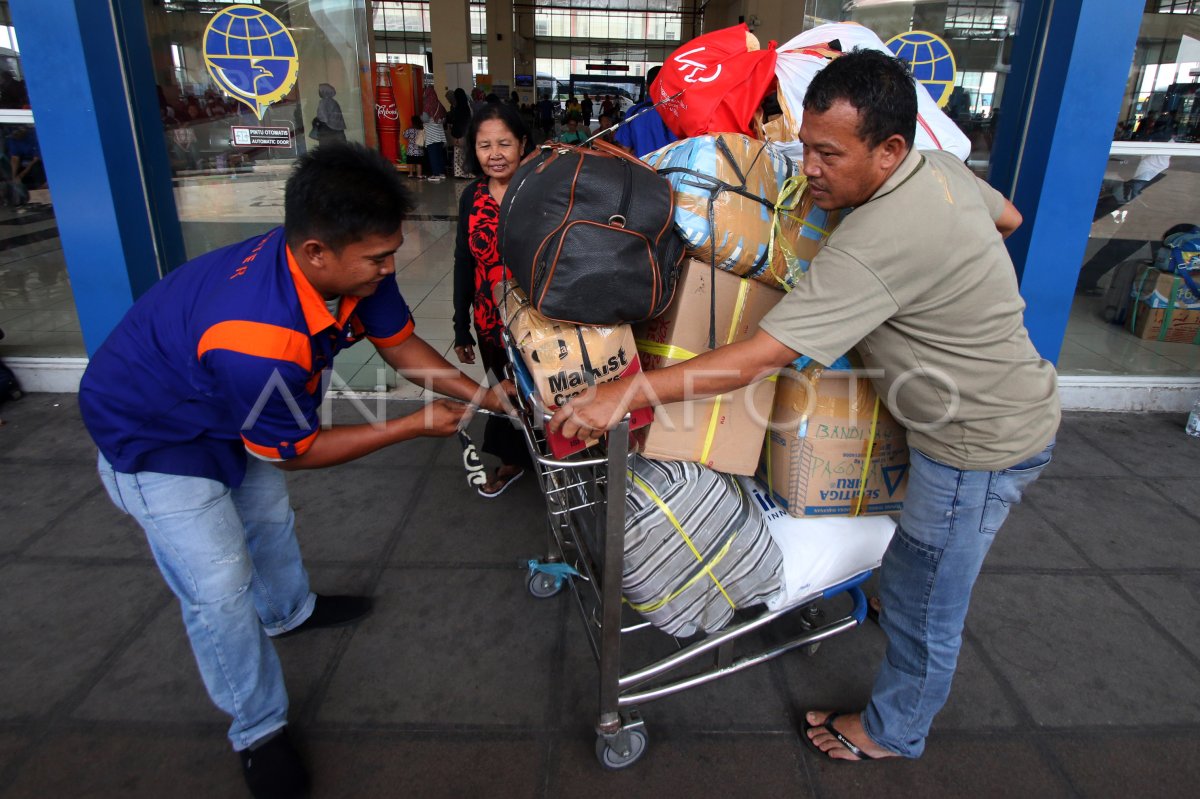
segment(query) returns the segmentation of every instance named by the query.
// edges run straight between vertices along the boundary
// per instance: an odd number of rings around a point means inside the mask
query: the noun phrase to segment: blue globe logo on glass
[[[911,31],[897,35],[887,41],[886,45],[894,55],[909,64],[914,78],[926,88],[939,107],[944,107],[948,101],[954,86],[956,65],[953,54],[945,41],[935,34],[924,31]]]
[[[296,44],[287,28],[273,15],[255,6],[237,5],[224,8],[213,17],[205,30],[202,51],[209,74],[222,90],[251,109],[260,121],[267,107],[287,96],[296,81],[299,67]]]

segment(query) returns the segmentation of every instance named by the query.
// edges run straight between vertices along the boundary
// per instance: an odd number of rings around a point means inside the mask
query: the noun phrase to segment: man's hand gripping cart
[[[536,598],[548,598],[567,587],[579,610],[591,649],[599,664],[599,708],[595,752],[603,768],[614,770],[629,767],[645,753],[649,737],[637,708],[641,704],[719,679],[802,647],[812,655],[821,641],[856,627],[867,617],[867,600],[860,586],[871,574],[869,569],[842,583],[818,591],[800,602],[771,612],[762,607],[740,612],[726,629],[687,641],[675,639],[673,654],[628,672],[622,671],[622,639],[653,626],[630,612],[623,622],[622,589],[625,535],[625,498],[629,449],[629,421],[627,417],[600,444],[561,460],[551,457],[544,426],[552,416],[540,401],[529,375],[505,330],[510,374],[517,386],[517,413],[546,502],[550,553],[546,558],[521,561],[528,570],[527,590]],[[789,615],[802,632],[763,651],[740,653],[734,650],[737,640]],[[823,613],[813,603],[844,594],[853,602],[851,612],[835,621],[819,623]]]

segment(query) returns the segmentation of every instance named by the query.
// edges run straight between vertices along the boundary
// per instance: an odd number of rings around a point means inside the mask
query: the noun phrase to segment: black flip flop
[[[877,759],[866,753],[833,727],[834,720],[845,714],[838,712],[831,712],[823,724],[817,725],[810,725],[807,720],[807,712],[802,720],[802,735],[806,746],[816,754],[832,762],[863,762]],[[833,758],[829,753],[822,750],[816,745],[808,734],[810,729],[822,729],[833,735],[842,746],[859,759],[858,761],[848,760],[841,758]]]
[[[485,498],[489,499],[493,499],[498,497],[506,491],[509,487],[520,479],[525,474],[525,469],[521,469],[520,471],[509,476],[496,492],[488,493],[484,491],[484,486],[480,485],[477,489],[478,493]]]

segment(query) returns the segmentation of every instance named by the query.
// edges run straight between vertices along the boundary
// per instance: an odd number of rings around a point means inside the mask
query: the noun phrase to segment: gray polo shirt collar
[[[912,176],[923,164],[925,159],[915,148],[910,148],[909,152],[899,166],[870,198],[868,202],[873,201],[890,193],[898,188]]]

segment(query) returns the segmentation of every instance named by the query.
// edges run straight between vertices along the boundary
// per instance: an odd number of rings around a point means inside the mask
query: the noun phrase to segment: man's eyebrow
[[[803,136],[798,137],[805,147],[820,149],[838,149],[834,143],[827,141],[808,141],[803,138]]]

